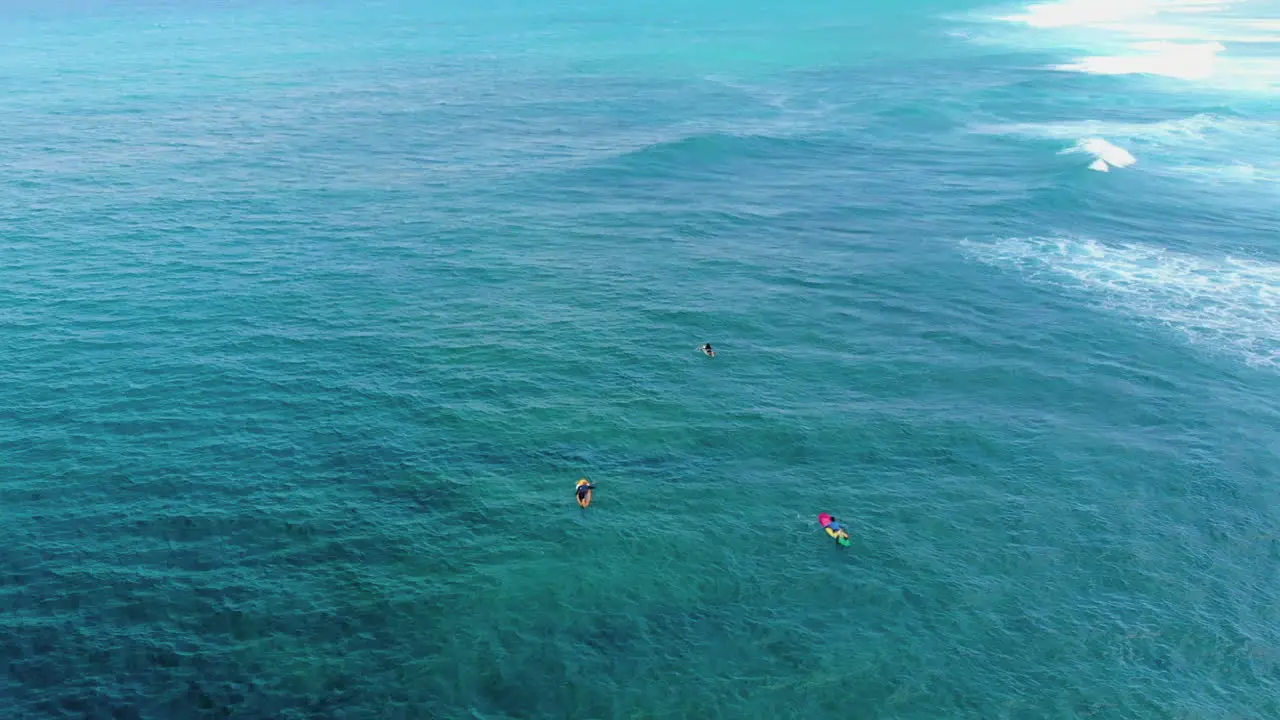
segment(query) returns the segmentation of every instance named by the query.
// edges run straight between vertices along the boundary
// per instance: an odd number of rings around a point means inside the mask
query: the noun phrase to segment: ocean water
[[[431,718],[1266,719],[1280,715],[1280,4],[1207,0],[1013,2],[442,2],[9,1],[0,4],[0,658],[0,718]],[[852,547],[836,547],[816,523],[825,510],[853,528]],[[589,510],[573,503],[573,483],[585,475],[599,486]]]

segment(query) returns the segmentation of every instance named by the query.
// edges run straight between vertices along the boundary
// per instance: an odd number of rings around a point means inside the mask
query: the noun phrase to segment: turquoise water
[[[1280,718],[1280,64],[1277,5],[1136,6],[808,3],[351,3],[7,3],[0,7],[0,654],[0,716],[18,718],[1204,718]],[[853,527],[853,547],[838,548],[816,524],[825,510]],[[583,475],[599,485],[594,505],[582,512],[571,495]]]

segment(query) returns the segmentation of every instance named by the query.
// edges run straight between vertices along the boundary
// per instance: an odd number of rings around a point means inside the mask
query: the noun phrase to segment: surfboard
[[[582,508],[588,507],[591,503],[593,494],[593,490],[588,490],[584,497],[578,497],[575,488],[575,497]],[[589,481],[585,479],[580,479],[576,484],[574,488],[589,484]]]
[[[842,533],[831,528],[830,525],[835,521],[834,517],[827,513],[821,513],[819,516],[819,521],[822,526],[830,537],[834,538],[841,546],[849,547],[851,543],[846,530]]]

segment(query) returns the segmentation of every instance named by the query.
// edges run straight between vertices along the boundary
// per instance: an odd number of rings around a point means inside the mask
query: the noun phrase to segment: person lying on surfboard
[[[837,538],[842,537],[848,540],[849,534],[847,530],[839,521],[834,518],[833,517],[831,522],[827,527],[834,532]]]
[[[849,541],[849,531],[833,516],[827,513],[821,513],[818,520],[830,536],[843,545],[847,545]]]
[[[576,495],[579,502],[585,499],[588,493],[589,492],[595,489],[594,484],[588,483],[578,485],[576,489]]]
[[[711,357],[715,357],[716,354],[710,343],[705,343],[701,348],[702,352],[704,352],[707,356]]]

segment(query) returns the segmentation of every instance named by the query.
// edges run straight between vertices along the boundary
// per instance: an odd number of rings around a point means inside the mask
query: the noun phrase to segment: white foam
[[[1060,151],[1060,154],[1082,153],[1092,155],[1095,159],[1087,166],[1091,170],[1102,172],[1109,172],[1111,166],[1121,168],[1131,166],[1137,162],[1136,158],[1128,151],[1111,143],[1101,137],[1092,137],[1083,139],[1070,148]]]
[[[1153,16],[1157,13],[1152,3],[1129,0],[1110,1],[1106,0],[1063,0],[1059,2],[1034,3],[1027,5],[1024,12],[1001,17],[1005,21],[1022,23],[1037,28],[1057,28],[1112,24],[1128,20]]]
[[[1208,39],[1225,44],[1242,43],[1264,44],[1269,43],[1280,43],[1280,22],[1251,18],[1239,19],[1207,17],[1197,18],[1195,24],[1184,24],[1164,22],[1132,23],[1118,29],[1133,37],[1151,40],[1193,41],[1204,41]]]
[[[1093,120],[991,125],[974,127],[974,131],[978,133],[1062,140],[1069,140],[1093,136],[1108,136],[1160,146],[1186,147],[1217,142],[1238,142],[1251,136],[1280,137],[1280,122],[1220,116],[1208,113],[1200,113],[1186,117],[1150,122],[1125,122]]]
[[[1108,308],[1169,327],[1193,343],[1236,354],[1252,364],[1280,369],[1280,264],[1228,257],[1206,258],[1135,243],[1115,245],[1080,238],[1012,238],[990,243],[963,243],[966,250],[981,262],[1019,270],[1030,280],[1094,293]]]
[[[1188,14],[1199,14],[1215,12],[1229,4],[1231,0],[1062,0],[1058,2],[1033,3],[1025,7],[1025,12],[999,18],[1006,21],[1023,23],[1036,28],[1095,27],[1112,27],[1122,23],[1144,18],[1152,18],[1165,13]]]
[[[1089,52],[1050,67],[1056,70],[1106,76],[1141,75],[1165,77],[1189,82],[1208,83],[1240,91],[1268,93],[1280,90],[1280,63],[1275,56],[1275,46],[1280,44],[1280,21],[1274,17],[1274,11],[1256,0],[1063,0],[1028,4],[1022,12],[989,18],[1031,30],[1032,34],[1018,33],[1026,40]],[[1260,4],[1265,13],[1253,18]]]
[[[1144,123],[1093,120],[990,125],[973,127],[973,133],[1074,142],[1073,146],[1061,152],[1090,153],[1096,158],[1090,169],[1105,171],[1095,163],[1100,160],[1110,165],[1121,165],[1126,159],[1094,141],[1105,135],[1107,144],[1122,143],[1151,160],[1146,163],[1146,172],[1173,175],[1199,181],[1262,185],[1280,183],[1280,121],[1227,117],[1203,113],[1187,117]]]
[[[1054,69],[1100,75],[1122,75],[1139,74],[1156,75],[1187,80],[1203,80],[1213,77],[1219,54],[1227,48],[1218,42],[1188,43],[1161,41],[1133,43],[1131,52],[1125,54],[1090,56],[1078,59],[1074,62],[1056,65]]]
[[[1095,137],[1082,140],[1072,147],[1062,151],[1063,154],[1072,153],[1088,153],[1096,158],[1089,166],[1090,169],[1104,172],[1108,171],[1108,166],[1123,168],[1134,164],[1138,161],[1131,153],[1099,137]]]
[[[1173,172],[1184,177],[1216,186],[1221,186],[1226,183],[1241,184],[1263,184],[1267,186],[1280,185],[1280,162],[1272,161],[1266,164],[1237,162],[1226,165],[1211,165],[1189,164],[1173,168]]]

